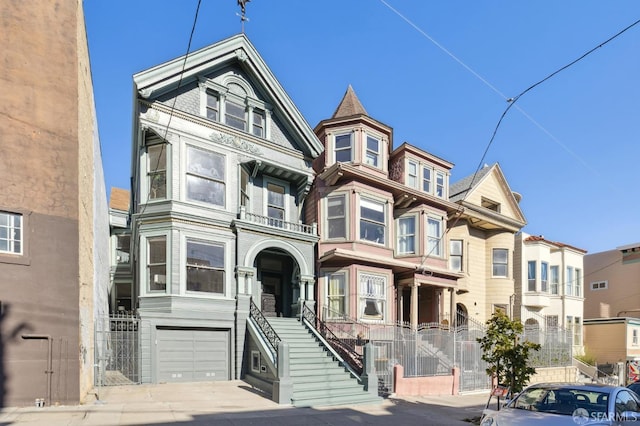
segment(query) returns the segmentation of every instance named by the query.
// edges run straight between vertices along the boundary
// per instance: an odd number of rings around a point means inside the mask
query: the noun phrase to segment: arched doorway
[[[276,248],[269,248],[261,251],[256,257],[254,264],[256,271],[256,276],[260,302],[259,306],[265,316],[270,317],[292,317],[292,305],[297,301],[299,294],[299,287],[298,283],[299,267],[293,258],[283,250]]]
[[[456,320],[455,322],[456,326],[467,326],[468,324],[468,313],[467,309],[465,305],[461,303],[457,303],[456,308]]]

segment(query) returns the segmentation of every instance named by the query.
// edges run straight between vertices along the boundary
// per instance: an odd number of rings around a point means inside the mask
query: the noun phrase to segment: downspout
[[[47,375],[47,405],[51,406],[52,380],[53,369],[52,364],[52,352],[53,340],[50,335],[29,334],[25,334],[21,337],[26,340],[48,340],[47,368],[44,373]]]

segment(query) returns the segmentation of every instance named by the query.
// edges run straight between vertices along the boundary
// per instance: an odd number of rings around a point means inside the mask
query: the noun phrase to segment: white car
[[[481,421],[480,426],[527,426],[542,425],[546,426],[565,425],[614,426],[633,425],[640,426],[640,400],[637,394],[624,387],[606,385],[575,383],[541,383],[527,387],[499,410],[485,409]]]

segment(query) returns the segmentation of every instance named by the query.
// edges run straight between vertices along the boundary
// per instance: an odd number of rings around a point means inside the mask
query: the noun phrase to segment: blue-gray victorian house
[[[245,35],[240,34],[134,75],[134,97],[132,183],[132,249],[136,299],[134,303],[141,318],[141,382],[205,381],[238,379],[242,376],[248,318],[251,298],[267,317],[291,317],[298,313],[300,300],[314,301],[314,250],[318,238],[315,224],[304,222],[304,208],[308,191],[313,181],[312,161],[324,148],[294,104]]]

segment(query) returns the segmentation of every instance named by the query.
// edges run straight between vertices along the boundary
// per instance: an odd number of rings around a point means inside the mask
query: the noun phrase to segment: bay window
[[[540,276],[541,280],[541,292],[546,293],[548,292],[548,263],[544,262],[541,262],[541,272]]]
[[[557,265],[552,265],[550,268],[550,290],[551,294],[558,295],[559,293],[559,279],[560,281],[559,274],[559,266]]]
[[[436,172],[436,188],[435,195],[441,198],[445,197],[445,177],[444,173],[440,172]]]
[[[377,139],[368,135],[367,134],[366,143],[366,164],[376,167],[379,167],[380,147],[380,141]]]
[[[463,269],[463,240],[451,240],[450,243],[450,256],[449,254],[450,270],[456,272],[461,272]]]
[[[422,185],[422,189],[424,192],[431,193],[432,189],[431,190],[432,176],[432,170],[429,168],[425,167],[423,168]]]
[[[566,289],[565,290],[565,294],[570,296],[573,295],[574,277],[574,268],[570,266],[567,266],[566,269],[565,285]]]
[[[415,188],[418,186],[418,165],[419,164],[414,161],[408,161],[407,164],[407,175],[406,182],[407,186],[409,186]]]
[[[167,168],[166,144],[162,143],[160,144],[151,145],[147,147],[147,181],[149,186],[148,191],[148,200],[165,199],[167,195],[166,177],[167,173],[166,166]]]
[[[535,292],[536,290],[536,276],[537,262],[535,261],[528,261],[528,291],[531,292]]]

